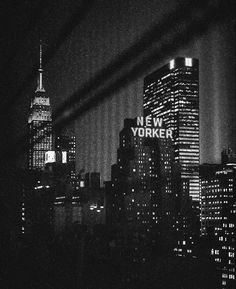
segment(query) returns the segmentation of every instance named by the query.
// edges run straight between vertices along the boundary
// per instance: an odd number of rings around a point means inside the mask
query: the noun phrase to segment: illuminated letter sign
[[[141,117],[137,117],[137,127],[131,127],[131,131],[133,132],[133,136],[154,138],[168,138],[172,139],[172,131],[173,130],[169,129],[162,128],[163,123],[163,119],[161,118],[153,118],[150,116],[145,117],[147,118]]]

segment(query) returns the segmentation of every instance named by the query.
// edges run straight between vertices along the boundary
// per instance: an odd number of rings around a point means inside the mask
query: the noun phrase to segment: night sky
[[[1,9],[6,15],[2,28],[5,28],[1,40],[1,54],[2,84],[1,95],[4,105],[9,98],[14,98],[14,104],[1,116],[3,120],[1,134],[3,144],[13,143],[26,131],[27,117],[30,101],[36,87],[36,79],[31,77],[22,91],[20,89],[26,78],[37,65],[39,39],[43,40],[45,53],[52,51],[51,56],[44,66],[44,85],[49,96],[54,110],[79,88],[98,72],[134,43],[142,38],[143,34],[151,27],[162,21],[180,5],[184,5],[184,1],[170,0],[166,1],[154,0],[145,1],[141,0],[109,0],[85,1],[67,1],[58,1],[21,1],[13,7],[8,3]],[[235,126],[236,122],[235,79],[235,42],[234,19],[229,16],[226,20],[210,25],[204,33],[196,36],[190,41],[186,40],[180,47],[174,42],[170,51],[156,56],[136,77],[132,77],[120,88],[113,89],[107,98],[86,112],[78,115],[75,120],[75,129],[77,140],[77,169],[85,168],[86,171],[99,171],[106,181],[109,177],[111,164],[115,163],[119,132],[122,128],[124,118],[137,116],[142,114],[143,78],[149,73],[157,69],[174,57],[183,56],[198,58],[200,63],[200,140],[201,162],[219,162],[222,149],[229,146],[236,150],[236,133]],[[174,25],[170,16],[159,40],[152,43],[151,51],[158,51],[159,47],[165,40],[165,30],[168,25]],[[181,28],[177,24],[172,33],[166,39],[171,39]],[[139,57],[129,64],[128,68],[144,56]],[[19,158],[21,163],[24,158]],[[216,3],[221,1],[210,1]]]

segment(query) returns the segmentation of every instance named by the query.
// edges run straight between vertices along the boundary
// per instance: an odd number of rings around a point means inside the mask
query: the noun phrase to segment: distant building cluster
[[[76,141],[74,133],[66,133],[62,130],[52,131],[52,115],[51,111],[50,100],[43,85],[42,52],[42,45],[40,45],[40,59],[38,83],[35,93],[31,101],[30,112],[28,120],[29,134],[28,167],[27,182],[26,180],[23,187],[22,204],[22,234],[38,236],[40,233],[45,232],[52,234],[59,234],[67,230],[71,230],[73,226],[80,224],[91,226],[105,222],[104,205],[104,194],[103,190],[100,186],[100,173],[88,173],[80,172],[77,176],[75,169],[75,149]]]

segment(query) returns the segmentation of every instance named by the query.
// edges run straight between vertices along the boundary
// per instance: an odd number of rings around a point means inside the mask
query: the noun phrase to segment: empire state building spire
[[[42,42],[40,41],[39,62],[39,70],[38,68],[39,73],[38,80],[38,84],[35,92],[45,92],[45,90],[43,86],[43,76],[42,61]]]
[[[42,169],[45,165],[45,156],[46,152],[51,151],[53,147],[52,126],[52,115],[49,96],[47,95],[43,86],[43,82],[42,76],[43,72],[42,65],[42,44],[40,41],[40,59],[38,73],[39,71],[38,83],[37,88],[31,99],[30,111],[28,119],[29,137],[28,166],[29,169]]]

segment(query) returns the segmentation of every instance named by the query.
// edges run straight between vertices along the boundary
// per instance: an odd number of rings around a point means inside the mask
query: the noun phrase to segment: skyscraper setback
[[[28,118],[29,132],[29,140],[28,163],[29,169],[39,169],[44,166],[45,156],[45,152],[52,150],[52,122],[50,102],[49,98],[46,94],[43,84],[42,54],[42,44],[40,44],[40,60],[38,72],[39,72],[38,79],[38,84],[35,93],[34,97],[31,99],[30,114]]]
[[[112,166],[112,181],[106,183],[107,203],[107,222],[113,229],[116,228],[119,235],[124,230],[124,236],[132,242],[138,242],[140,246],[144,240],[143,239],[151,241],[153,245],[161,246],[164,242],[169,251],[175,241],[177,235],[180,212],[179,205],[181,196],[178,193],[178,188],[179,178],[174,178],[177,168],[173,156],[172,141],[169,139],[160,139],[148,137],[141,137],[133,135],[132,128],[135,124],[135,119],[125,119],[124,123],[124,127],[120,133],[120,145],[117,151],[117,164]]]
[[[144,80],[144,95],[143,100],[144,116],[162,117],[167,129],[172,129],[173,133],[173,140],[175,161],[180,164],[182,182],[189,181],[189,193],[194,201],[199,201],[199,64],[197,59],[179,57],[172,60],[166,65],[149,75]]]

